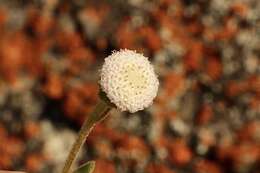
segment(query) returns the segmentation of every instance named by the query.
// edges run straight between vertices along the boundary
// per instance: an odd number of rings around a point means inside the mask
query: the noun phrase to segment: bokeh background
[[[113,111],[108,118],[94,129],[80,155],[78,165],[88,160],[96,160],[96,173],[258,173],[260,169],[260,71],[259,61],[260,53],[260,0],[254,0],[72,0],[63,1],[53,0],[0,0],[0,169],[23,170],[32,173],[55,173],[59,171],[82,123],[97,102],[99,71],[105,57],[115,50],[126,48],[136,50],[150,58],[160,79],[160,90],[153,106],[143,111],[138,112],[133,115],[125,112]]]

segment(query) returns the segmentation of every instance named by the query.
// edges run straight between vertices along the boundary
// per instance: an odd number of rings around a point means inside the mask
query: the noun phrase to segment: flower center
[[[134,94],[141,94],[142,90],[146,88],[147,84],[147,78],[145,76],[144,71],[143,71],[141,66],[136,66],[138,65],[130,64],[132,65],[127,65],[125,71],[125,78],[129,84],[130,88],[133,90]]]

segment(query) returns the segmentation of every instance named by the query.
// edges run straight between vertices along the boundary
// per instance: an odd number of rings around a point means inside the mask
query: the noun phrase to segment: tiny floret
[[[132,113],[143,109],[147,107],[152,104],[153,100],[157,94],[159,83],[157,76],[154,71],[153,67],[150,63],[147,57],[133,51],[124,49],[124,50],[116,51],[111,55],[105,58],[105,62],[101,70],[101,78],[100,82],[101,88],[106,94],[109,99],[113,103],[122,111],[128,111]]]

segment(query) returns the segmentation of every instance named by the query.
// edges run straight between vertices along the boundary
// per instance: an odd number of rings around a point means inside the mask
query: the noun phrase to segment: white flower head
[[[147,57],[133,51],[125,49],[125,50],[116,51],[111,55],[105,58],[105,62],[101,70],[101,78],[100,82],[101,88],[106,94],[110,101],[116,105],[121,111],[128,111],[132,113],[143,109],[147,107],[152,104],[153,100],[157,94],[159,83],[157,76],[154,71],[153,67],[150,63]]]

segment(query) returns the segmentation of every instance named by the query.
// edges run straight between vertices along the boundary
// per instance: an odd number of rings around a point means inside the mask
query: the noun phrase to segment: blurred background
[[[107,119],[96,127],[89,137],[78,159],[78,165],[88,160],[96,160],[96,173],[260,173],[260,68],[259,64],[260,50],[260,0],[254,0],[86,0],[65,1],[53,0],[0,0],[0,169],[17,170],[24,170],[31,173],[55,173],[59,171],[82,123],[97,102],[99,71],[105,57],[115,50],[126,48],[136,50],[150,58],[160,79],[160,90],[153,106],[143,111],[138,112],[133,115],[125,112],[113,111]]]

